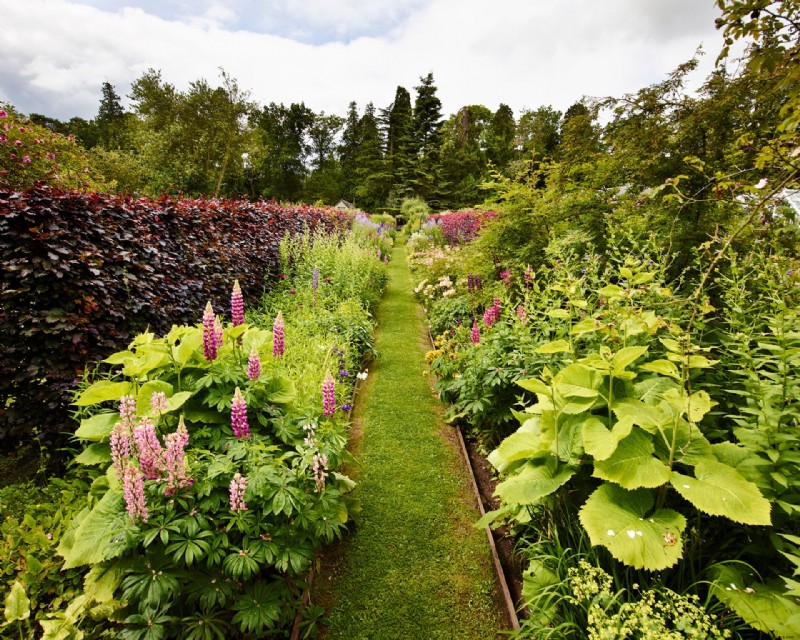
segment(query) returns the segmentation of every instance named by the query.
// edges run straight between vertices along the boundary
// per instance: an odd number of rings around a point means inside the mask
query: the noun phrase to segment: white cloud
[[[67,0],[0,0],[5,27],[0,31],[0,87],[8,95],[0,95],[25,111],[36,111],[62,118],[96,115],[102,81],[110,81],[122,95],[149,66],[161,70],[163,79],[183,89],[200,77],[215,83],[221,66],[259,103],[304,101],[310,108],[343,115],[350,101],[388,106],[398,84],[412,92],[420,77],[432,70],[447,114],[466,104],[483,104],[494,110],[502,101],[516,110],[550,104],[562,110],[583,95],[620,95],[659,80],[691,56],[699,43],[706,43],[705,71],[709,70],[722,39],[714,30],[715,9],[710,1],[703,7],[694,0],[563,0],[549,3],[542,0],[432,0],[367,2],[351,0],[204,1],[182,20],[161,18],[140,8],[119,8],[121,1],[112,2],[116,10],[108,11]],[[317,34],[327,31],[343,40],[316,44],[258,32],[274,16],[293,22],[283,30]],[[254,5],[267,8],[249,17],[241,12]],[[348,34],[371,31],[375,33],[347,41]]]

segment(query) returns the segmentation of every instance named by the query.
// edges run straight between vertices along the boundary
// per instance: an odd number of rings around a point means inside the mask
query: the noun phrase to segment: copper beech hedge
[[[318,230],[335,231],[349,222],[348,216],[331,208],[279,204],[273,201],[165,198],[154,200],[38,187],[24,192],[0,191],[0,243],[2,262],[0,289],[0,448],[7,448],[30,437],[34,430],[46,434],[70,429],[68,408],[71,393],[87,365],[125,347],[133,336],[146,329],[162,334],[174,324],[199,322],[207,300],[218,310],[228,309],[233,280],[239,279],[247,302],[253,303],[278,280],[279,245],[284,235]]]

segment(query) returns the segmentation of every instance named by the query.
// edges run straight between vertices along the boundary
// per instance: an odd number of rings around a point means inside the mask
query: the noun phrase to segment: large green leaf
[[[542,463],[527,463],[515,474],[497,485],[495,494],[507,504],[532,504],[555,491],[569,480],[576,472],[576,468],[559,465],[557,461],[551,458]]]
[[[607,460],[596,460],[594,467],[594,476],[617,483],[627,489],[634,489],[642,487],[652,488],[660,486],[667,482],[670,476],[670,469],[662,462],[653,456],[654,448],[651,436],[640,429],[634,428],[628,436],[621,440],[613,454]]]
[[[800,621],[800,605],[787,596],[785,587],[780,580],[766,584],[757,582],[752,574],[747,575],[731,564],[718,565],[711,569],[712,589],[713,595],[729,606],[746,622],[759,631],[776,634],[782,638],[795,640],[799,637]]]
[[[180,343],[172,348],[172,355],[177,365],[182,367],[189,362],[195,353],[199,353],[202,345],[202,333],[197,330],[181,337]]]
[[[15,581],[13,584],[4,601],[4,616],[7,623],[24,620],[30,618],[30,601],[23,586],[19,581]]]
[[[723,516],[738,523],[756,525],[771,525],[770,502],[764,498],[757,487],[743,477],[732,467],[712,459],[703,459],[695,467],[695,478],[674,472],[671,481],[673,488],[702,512],[712,515]]]
[[[604,460],[611,456],[617,447],[618,441],[614,434],[597,417],[592,417],[583,422],[582,433],[584,450],[596,460]]]
[[[611,362],[611,367],[612,371],[615,375],[623,371],[631,364],[647,352],[648,347],[644,346],[628,346],[630,347],[625,347],[613,355]]]
[[[76,463],[88,466],[103,465],[111,462],[110,444],[101,442],[95,442],[90,445],[74,459]]]
[[[520,429],[503,440],[497,449],[494,450],[488,457],[489,462],[499,471],[502,472],[512,463],[529,458],[535,457],[542,452],[541,444],[541,434],[537,431],[530,431]]]
[[[288,377],[281,375],[274,375],[266,385],[267,398],[269,402],[277,404],[287,404],[292,402],[296,399],[297,391],[293,381]]]
[[[590,496],[580,511],[579,517],[593,545],[605,546],[615,559],[635,568],[653,571],[673,566],[682,556],[682,534],[686,525],[685,517],[673,510],[663,509],[651,513],[655,501],[653,493],[645,488],[629,491],[613,484],[603,484]]]
[[[655,437],[655,443],[656,455],[663,460],[669,459],[671,448],[674,442],[674,461],[683,464],[693,466],[705,459],[715,460],[710,443],[697,426],[693,426],[682,419],[678,419],[662,430],[663,437]]]
[[[635,425],[652,434],[656,433],[661,426],[671,419],[658,407],[652,406],[641,401],[635,398],[622,398],[612,403],[612,409],[616,417],[621,421]]]
[[[657,373],[671,377],[677,380],[681,380],[681,375],[680,371],[675,363],[669,360],[659,359],[642,364],[639,369]]]
[[[89,406],[103,402],[113,400],[118,400],[123,396],[131,393],[132,387],[131,383],[127,382],[113,382],[106,380],[102,380],[93,384],[80,394],[73,404],[79,406]]]
[[[571,352],[572,349],[568,341],[563,339],[559,339],[551,342],[546,343],[537,348],[534,352],[541,354],[550,354],[564,352]]]
[[[518,380],[516,384],[529,391],[547,396],[551,395],[551,390],[544,382],[536,378]]]
[[[132,559],[117,559],[117,560],[95,564],[87,574],[84,581],[84,593],[94,601],[100,603],[108,602],[113,600],[115,591],[121,583],[132,563]]]
[[[89,418],[82,420],[80,425],[75,434],[79,439],[98,442],[108,438],[110,433],[114,426],[120,419],[120,414],[116,412],[112,413],[103,413],[97,414]]]
[[[122,493],[109,490],[87,515],[81,519],[75,530],[63,538],[57,549],[57,553],[65,559],[63,570],[89,564],[93,564],[119,556],[130,547],[130,539],[126,532],[128,517]]]

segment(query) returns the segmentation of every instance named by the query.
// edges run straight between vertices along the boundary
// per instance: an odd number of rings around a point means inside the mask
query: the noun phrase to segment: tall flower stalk
[[[284,353],[285,344],[284,340],[285,332],[284,320],[281,311],[279,311],[275,319],[273,326],[273,357],[281,357]]]
[[[249,426],[247,420],[247,408],[245,400],[239,388],[240,387],[236,387],[231,408],[231,421],[234,437],[241,439],[245,439],[249,438]]]
[[[475,319],[471,331],[471,340],[473,345],[476,345],[480,343],[480,328],[477,319]]]
[[[204,356],[207,361],[213,361],[217,356],[218,348],[216,326],[216,320],[210,300],[206,306],[203,316],[203,344]]]
[[[328,370],[322,384],[323,414],[325,416],[330,416],[334,414],[336,409],[335,398],[335,381],[330,372]]]
[[[248,379],[252,381],[258,379],[261,374],[261,363],[260,356],[256,347],[254,345],[249,355],[248,364]]]
[[[134,462],[129,460],[124,469],[122,475],[123,493],[131,523],[135,523],[140,520],[145,523],[148,521],[149,515],[144,490],[144,476]]]
[[[242,292],[237,278],[234,283],[231,298],[231,310],[232,324],[234,327],[244,324],[244,305]]]
[[[247,506],[245,500],[245,494],[247,487],[247,478],[238,473],[235,473],[231,481],[229,487],[229,491],[230,509],[235,512],[239,512],[247,510]]]

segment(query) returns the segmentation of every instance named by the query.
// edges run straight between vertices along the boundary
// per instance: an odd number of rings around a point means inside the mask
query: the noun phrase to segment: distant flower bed
[[[434,214],[430,216],[427,224],[435,224],[440,225],[446,242],[451,245],[468,243],[475,239],[485,221],[494,218],[497,214],[491,211],[468,210],[439,214]]]

